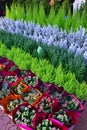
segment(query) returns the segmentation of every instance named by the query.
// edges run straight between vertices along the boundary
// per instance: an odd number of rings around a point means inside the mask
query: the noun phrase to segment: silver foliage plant
[[[76,56],[78,53],[82,53],[84,57],[86,62],[87,62],[87,36],[85,28],[81,27],[80,28],[80,29],[75,32],[72,31],[72,28],[68,34],[66,31],[66,30],[59,29],[56,25],[52,27],[51,25],[45,26],[45,24],[42,28],[39,24],[33,24],[35,23],[31,22],[26,23],[25,21],[21,20],[16,20],[16,21],[9,19],[5,17],[3,19],[1,16],[0,21],[0,29],[10,32],[14,34],[20,33],[20,34],[24,35],[24,36],[34,40],[37,42],[40,41],[44,44],[48,44],[49,47],[52,44],[54,44],[54,46],[58,46],[63,47],[67,49],[67,51],[73,52]]]

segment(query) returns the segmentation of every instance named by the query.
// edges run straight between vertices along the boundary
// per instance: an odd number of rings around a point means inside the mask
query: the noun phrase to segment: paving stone
[[[87,104],[86,102],[84,106],[85,108],[85,109],[81,114],[79,118],[79,122],[78,123],[74,128],[73,130],[87,130]]]

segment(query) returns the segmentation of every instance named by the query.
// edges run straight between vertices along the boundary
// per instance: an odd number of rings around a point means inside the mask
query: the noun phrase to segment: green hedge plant
[[[29,54],[24,52],[23,50],[18,48],[12,47],[11,50],[7,49],[5,45],[2,44],[2,42],[0,42],[0,56],[6,57],[11,60],[15,62],[15,64],[16,64],[22,69],[28,69],[26,70],[30,69],[33,72],[44,82],[49,82],[54,83],[59,86],[64,86],[64,89],[71,93],[77,94],[75,95],[80,99],[87,99],[87,84],[85,82],[81,83],[80,83],[76,80],[75,75],[70,72],[66,73],[66,70],[65,72],[61,65],[60,65],[56,68],[55,68],[46,60],[38,60],[38,59],[33,57]]]

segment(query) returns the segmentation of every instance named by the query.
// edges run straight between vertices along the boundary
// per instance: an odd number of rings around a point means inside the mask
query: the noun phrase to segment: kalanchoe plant
[[[32,109],[30,105],[26,106],[22,105],[23,106],[20,106],[14,114],[14,115],[13,119],[14,117],[14,122],[17,124],[24,124],[28,126],[33,127],[33,123],[32,122],[36,112],[34,109]]]
[[[64,108],[70,110],[76,110],[77,109],[79,104],[76,100],[75,97],[74,99],[72,95],[67,95],[69,96],[63,96],[61,100],[61,104],[62,108]]]
[[[22,77],[23,76],[30,75],[34,75],[30,70],[26,71],[28,70],[20,70],[20,76]]]
[[[16,71],[14,70],[18,69],[20,68],[18,66],[14,64],[15,65],[10,66],[9,71]]]
[[[46,96],[42,97],[42,99],[36,104],[36,108],[37,108],[41,111],[43,112],[50,113],[52,112],[53,100],[49,97]]]
[[[56,126],[53,126],[52,122],[47,119],[44,120],[40,123],[37,125],[37,130],[59,130],[61,129],[54,127]]]
[[[25,75],[29,73],[25,70],[21,70],[20,72],[20,76],[24,76]]]
[[[6,75],[4,80],[10,83],[13,82],[15,82],[17,80],[17,76],[14,76]]]
[[[61,101],[62,95],[64,92],[64,91],[63,87],[59,87],[51,83],[44,83],[39,87],[37,88],[40,90],[42,91],[40,92],[48,92],[49,93],[51,98],[57,98],[59,101],[60,99]]]
[[[8,95],[10,94],[10,88],[9,88],[7,83],[5,81],[2,85],[2,90],[0,92],[0,99],[2,99]]]
[[[24,91],[24,87],[21,81],[17,86],[13,86],[11,87],[12,91],[16,94],[22,94]]]
[[[74,123],[73,122],[72,117],[68,115],[65,111],[61,110],[57,111],[59,112],[55,112],[55,114],[53,116],[54,119],[58,120],[64,124],[66,125],[70,125]]]
[[[0,71],[4,70],[5,66],[6,65],[0,64]]]
[[[9,61],[5,56],[4,58],[0,56],[0,63],[4,65],[6,65],[10,62]]]
[[[38,92],[37,89],[31,89],[29,92],[23,93],[22,97],[24,98],[22,99],[30,104],[35,103],[33,102],[37,101],[41,94],[39,90]]]
[[[20,99],[16,99],[14,100],[10,100],[8,105],[7,103],[7,110],[10,112],[14,110],[15,108],[16,107],[20,104],[22,104],[22,100]]]
[[[0,82],[2,82],[3,78],[4,77],[0,75]]]
[[[33,87],[38,83],[38,79],[37,76],[27,76],[23,79],[24,81],[28,86],[32,86]]]

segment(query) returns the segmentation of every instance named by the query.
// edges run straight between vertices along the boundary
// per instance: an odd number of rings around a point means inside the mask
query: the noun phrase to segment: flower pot
[[[56,107],[58,104],[57,100],[55,99],[50,98],[49,93],[43,93],[43,94],[40,100],[39,99],[39,103],[38,101],[37,104],[35,106],[38,110],[44,112],[48,114],[55,111],[56,109]],[[57,109],[58,109],[58,108],[57,107]]]
[[[5,69],[6,65],[0,64],[0,71],[3,71]]]
[[[27,92],[23,93],[22,97],[23,101],[28,102],[31,106],[35,106],[40,100],[42,97],[42,93],[37,89],[32,89],[32,88]],[[32,99],[31,100],[31,98],[32,98]]]
[[[11,93],[19,95],[21,95],[25,92],[27,92],[32,88],[28,86],[24,83],[22,78],[18,78],[16,82],[14,82],[10,83],[10,85]]]
[[[68,94],[67,92],[65,95],[64,94],[60,103],[61,104],[62,109],[66,110],[66,111],[74,111],[74,112],[78,112],[81,113],[84,110],[84,107],[81,102],[76,97],[74,94]],[[69,102],[71,102],[71,105],[70,105],[71,107],[70,108],[68,108]],[[64,97],[66,98],[64,99],[65,100],[63,104],[62,101]],[[71,99],[69,99],[69,101],[68,101],[68,97],[70,97]],[[74,105],[74,106],[71,106],[71,105]],[[76,106],[75,106],[76,103]],[[71,102],[72,101],[72,102]],[[68,103],[68,104],[67,103]],[[74,107],[74,108],[73,108]]]
[[[71,112],[64,111],[64,114],[65,112],[67,116],[69,121],[68,120],[69,124],[66,123],[66,121],[64,121],[64,124],[60,119],[59,120],[57,116],[57,119],[53,116],[57,113],[53,113],[49,115],[49,120],[50,120],[54,123],[59,126],[59,128],[63,129],[63,130],[67,129],[66,130],[70,129],[68,130],[72,130],[74,127],[74,125],[78,123],[78,117],[79,113]],[[60,118],[62,119],[61,115],[59,115],[59,119]],[[65,120],[65,116],[64,119]],[[62,109],[62,111],[63,111],[63,110]],[[67,118],[66,117],[66,119],[67,119]],[[70,124],[70,122],[71,122],[71,123]]]
[[[22,77],[26,85],[27,84],[29,86],[33,87],[31,88],[36,88],[40,86],[42,82],[41,81],[37,76],[28,74],[27,75]]]
[[[36,109],[35,107],[31,107],[28,103],[24,103],[20,105],[14,109],[12,113],[13,120],[14,124],[15,122],[17,126],[21,126],[20,127],[25,129],[26,130],[33,130],[33,122],[36,115],[37,110]],[[35,112],[36,113],[32,115],[32,113],[34,110]],[[29,112],[25,114],[27,115],[24,115],[26,111],[27,112]],[[32,116],[32,119],[30,116],[31,114]],[[25,122],[25,118],[27,121]],[[28,120],[28,123],[25,123],[27,122]]]
[[[12,112],[15,108],[16,107],[20,104],[22,104],[22,100],[21,100],[20,96],[10,94],[1,100],[0,101],[0,105],[3,106],[5,113],[10,114],[8,115],[12,115]],[[14,101],[18,103],[14,103],[16,104],[14,105],[10,102],[14,102]],[[9,111],[10,107],[12,107],[11,111],[10,109]],[[8,108],[9,106],[9,110]]]

